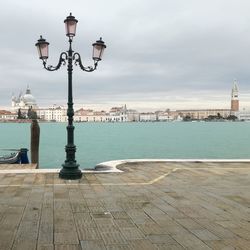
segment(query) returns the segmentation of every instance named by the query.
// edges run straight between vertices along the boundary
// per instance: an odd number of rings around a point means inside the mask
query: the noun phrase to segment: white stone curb
[[[222,163],[250,163],[250,159],[126,159],[124,160],[119,160],[109,161],[97,164],[95,168],[95,170],[99,170],[97,169],[100,168],[100,170],[104,168],[108,169],[109,171],[116,172],[124,172],[116,168],[118,167],[116,166],[127,163],[131,163],[142,162],[140,163],[147,162],[177,162],[175,163],[182,162],[188,162],[193,163],[191,162],[198,163],[206,162],[217,163],[215,162]]]
[[[118,166],[125,163],[152,162],[168,162],[181,163],[186,162],[193,163],[191,162],[198,163],[208,162],[215,163],[250,163],[250,159],[127,159],[123,160],[118,160],[103,162],[96,165],[94,169],[88,169],[82,170],[82,173],[117,173],[124,172],[116,168]],[[4,170],[0,170],[0,174],[15,174],[42,173],[59,173],[60,169],[8,169],[10,170],[6,169]]]

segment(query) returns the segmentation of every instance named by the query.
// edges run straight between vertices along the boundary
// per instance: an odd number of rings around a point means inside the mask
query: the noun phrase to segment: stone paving
[[[37,164],[0,164],[0,171],[3,170],[8,170],[12,169],[11,170],[19,169],[23,170],[21,169],[35,169],[37,168]]]
[[[22,174],[0,173],[0,250],[16,249],[27,250],[72,250],[89,249],[93,250],[104,249],[137,249],[141,250],[168,249],[176,250],[181,249],[250,249],[250,163],[131,163],[119,166],[123,173],[92,174],[88,173],[79,181],[63,181],[58,178],[58,174],[50,173],[38,173]]]

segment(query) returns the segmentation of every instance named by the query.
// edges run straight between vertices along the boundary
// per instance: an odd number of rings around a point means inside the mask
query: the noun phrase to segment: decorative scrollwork
[[[74,60],[74,65],[78,66],[79,65],[82,70],[87,72],[91,72],[95,70],[96,70],[98,63],[99,62],[95,61],[94,66],[83,66],[81,59],[81,57],[79,53],[75,52],[72,57],[73,62]],[[45,59],[43,62],[44,68],[49,71],[55,71],[59,69],[62,65],[66,65],[66,61],[68,60],[68,54],[66,52],[62,52],[60,55],[58,64],[56,66],[50,65],[48,65],[47,67]]]
[[[66,52],[62,52],[60,55],[58,64],[56,66],[50,65],[46,66],[46,61],[43,61],[44,68],[49,71],[53,71],[58,70],[61,66],[62,65],[66,65],[66,61],[68,58],[68,56]]]
[[[95,61],[94,66],[86,66],[88,67],[83,66],[81,59],[81,57],[79,53],[75,52],[73,55],[74,64],[77,66],[79,65],[82,70],[87,72],[91,72],[95,70],[96,70],[98,62],[96,62]]]

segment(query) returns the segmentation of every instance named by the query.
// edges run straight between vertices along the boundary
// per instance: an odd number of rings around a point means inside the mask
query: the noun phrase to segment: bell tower
[[[231,111],[234,112],[238,112],[239,110],[239,102],[238,91],[239,93],[238,89],[237,82],[238,81],[234,80],[233,87],[232,86],[231,101]]]

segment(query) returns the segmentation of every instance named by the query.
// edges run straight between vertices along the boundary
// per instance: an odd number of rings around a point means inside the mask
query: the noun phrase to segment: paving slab
[[[77,249],[191,249],[250,249],[250,162],[244,162],[141,162],[120,163],[116,168],[120,171],[105,173],[101,170],[84,172],[82,180],[66,181],[58,178],[58,172],[30,169],[14,171],[2,168],[0,172],[0,249],[58,250]]]

